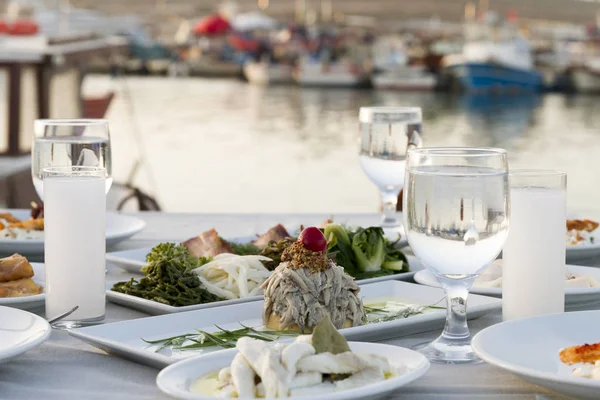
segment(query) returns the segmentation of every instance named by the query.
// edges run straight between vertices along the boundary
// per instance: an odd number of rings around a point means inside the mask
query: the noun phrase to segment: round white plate
[[[45,293],[40,294],[20,297],[0,298],[0,306],[5,306],[28,310],[40,307],[44,305],[45,297]],[[45,286],[44,264],[40,263],[31,263],[34,270],[34,277],[32,278],[34,282],[40,285]]]
[[[565,288],[565,304],[568,309],[580,308],[595,304],[600,303],[600,287],[594,288]],[[429,286],[440,287],[439,282],[430,271],[423,269],[415,274],[413,278],[417,283]],[[574,265],[567,265],[567,270],[572,273],[578,275],[585,275],[594,277],[600,282],[600,268],[578,266]],[[470,293],[495,297],[502,297],[502,288],[490,288],[474,286],[470,289]]]
[[[0,325],[0,362],[4,362],[38,346],[48,338],[51,332],[51,327],[44,319],[34,314],[18,309],[0,306],[0,321],[3,321]]]
[[[106,217],[106,243],[107,247],[113,246],[118,243],[138,233],[144,229],[146,224],[141,219],[112,212],[107,212]],[[24,255],[35,255],[44,253],[44,243],[43,239],[0,239],[0,254],[4,254],[9,255],[14,253],[18,253]],[[30,210],[18,209],[20,210],[0,210],[4,212],[9,212],[18,218],[24,220],[30,218]]]
[[[484,361],[511,372],[535,384],[578,398],[598,399],[600,391],[600,381],[571,376],[574,366],[564,365],[559,358],[559,351],[569,346],[600,342],[599,330],[600,324],[600,311],[582,311],[550,315],[501,323],[484,329],[473,338],[472,345],[474,352]]]
[[[430,366],[429,361],[421,354],[405,348],[390,345],[359,342],[349,342],[351,351],[376,354],[387,357],[392,366],[398,367],[400,362],[407,366],[408,370],[405,374],[379,382],[350,390],[318,395],[292,397],[297,400],[341,400],[362,399],[366,398],[373,399],[384,397],[393,391],[419,378],[426,373]],[[238,349],[229,349],[208,354],[178,362],[162,370],[157,377],[157,384],[160,390],[166,394],[178,399],[203,400],[213,400],[217,397],[200,395],[190,391],[189,388],[192,382],[205,375],[230,365]]]

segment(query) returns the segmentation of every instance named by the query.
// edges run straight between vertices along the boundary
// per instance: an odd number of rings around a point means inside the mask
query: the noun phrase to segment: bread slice
[[[24,256],[17,254],[13,254],[12,256],[0,259],[0,282],[6,282],[26,278],[30,278],[34,276],[34,272],[32,266]]]

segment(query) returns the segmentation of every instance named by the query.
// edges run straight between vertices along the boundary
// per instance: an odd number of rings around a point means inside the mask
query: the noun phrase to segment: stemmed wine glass
[[[417,107],[361,107],[359,112],[360,132],[360,141],[359,152],[360,164],[370,180],[377,186],[381,193],[383,205],[382,227],[392,229],[400,227],[401,223],[396,216],[396,210],[399,193],[404,187],[406,156],[407,149],[422,147],[422,122],[421,109]]]
[[[73,166],[100,167],[106,169],[106,192],[108,192],[112,183],[112,177],[110,137],[108,121],[103,119],[39,119],[34,122],[34,134],[32,150],[32,177],[35,189],[38,195],[43,199],[43,172],[46,167],[69,167]]]
[[[467,322],[466,309],[468,292],[475,279],[500,253],[508,234],[510,210],[507,155],[505,150],[490,148],[422,148],[408,150],[406,173],[406,186],[403,198],[404,224],[411,249],[429,271],[437,277],[447,296],[447,321],[442,335],[434,341],[417,347],[433,362],[466,363],[479,361],[469,345],[471,340]]]

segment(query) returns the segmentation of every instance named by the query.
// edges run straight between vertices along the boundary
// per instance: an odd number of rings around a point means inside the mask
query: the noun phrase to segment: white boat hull
[[[575,69],[572,73],[573,84],[578,92],[600,92],[600,73],[595,73],[587,69]]]
[[[339,87],[354,87],[363,84],[367,79],[365,75],[354,72],[342,65],[322,66],[319,64],[314,65],[307,65],[299,67],[295,74],[295,78],[298,84],[302,86]]]
[[[373,84],[376,89],[404,90],[409,91],[429,91],[434,89],[436,85],[436,78],[432,75],[428,75],[417,77],[399,77],[385,73],[377,75],[372,78]]]
[[[293,81],[293,68],[289,65],[274,65],[263,63],[248,63],[244,65],[244,74],[249,83],[259,85],[279,84],[290,83]]]

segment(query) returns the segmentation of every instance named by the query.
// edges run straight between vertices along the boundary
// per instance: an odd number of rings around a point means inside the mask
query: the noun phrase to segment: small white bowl
[[[303,396],[291,397],[296,400],[346,400],[367,398],[374,399],[385,397],[395,390],[419,378],[426,373],[430,366],[429,361],[420,353],[401,347],[383,344],[358,342],[349,342],[351,350],[355,352],[377,354],[387,357],[392,367],[400,367],[403,363],[407,368],[407,372],[396,377],[354,389],[320,395]],[[234,357],[237,353],[237,349],[229,349],[191,358],[175,363],[164,369],[158,374],[156,382],[160,390],[166,394],[178,399],[201,400],[215,400],[215,396],[206,396],[194,393],[189,390],[191,384],[199,378],[230,365]]]

